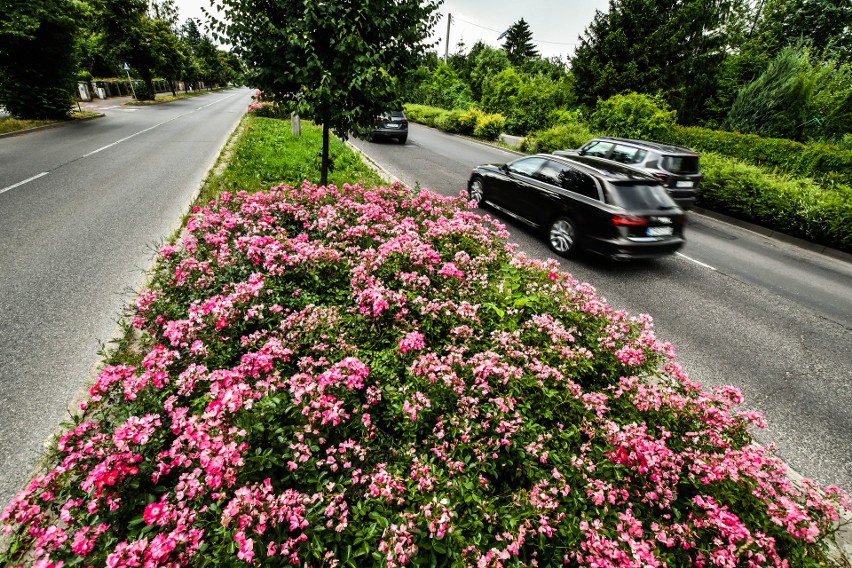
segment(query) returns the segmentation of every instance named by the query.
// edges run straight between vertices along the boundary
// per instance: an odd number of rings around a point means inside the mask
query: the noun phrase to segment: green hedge
[[[821,144],[804,144],[787,139],[765,138],[755,135],[713,130],[697,127],[676,126],[671,131],[672,142],[693,148],[701,152],[712,152],[739,159],[755,165],[768,167],[797,176],[809,177],[828,183],[852,185],[852,150],[845,150],[833,145]]]
[[[420,104],[404,104],[404,110],[409,120],[453,133],[470,135],[490,140],[496,140],[505,127],[505,119],[502,115],[486,113],[478,109],[460,110],[447,110]]]
[[[826,189],[812,180],[768,173],[759,167],[712,153],[703,153],[701,157],[702,169],[705,177],[698,198],[698,206],[727,214],[793,236],[852,253],[852,189],[843,186],[833,189]]]
[[[531,153],[544,152],[548,153],[557,150],[578,148],[594,137],[590,130],[580,123],[570,123],[560,124],[548,129],[536,132],[525,138],[520,146],[523,151]]]

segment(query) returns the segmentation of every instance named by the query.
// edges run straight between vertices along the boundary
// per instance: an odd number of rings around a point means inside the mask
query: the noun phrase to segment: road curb
[[[58,122],[41,126],[0,134],[0,139],[28,134],[28,133],[62,127],[78,122],[83,122],[101,118],[106,115],[102,113],[98,113],[97,116],[92,116],[72,119],[67,121],[58,121]]]

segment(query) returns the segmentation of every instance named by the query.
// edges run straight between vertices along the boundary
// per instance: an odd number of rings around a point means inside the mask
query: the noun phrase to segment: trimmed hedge
[[[774,168],[782,172],[798,176],[810,177],[824,182],[852,185],[852,150],[845,150],[836,146],[825,144],[804,144],[787,139],[765,138],[755,135],[713,130],[697,127],[676,126],[671,131],[671,142],[690,147],[702,152],[712,152],[739,159],[755,165]]]
[[[594,137],[590,130],[581,124],[576,122],[560,124],[548,129],[536,132],[525,138],[521,145],[521,150],[531,153],[544,152],[549,153],[555,150],[578,148]]]
[[[505,127],[505,119],[502,115],[486,113],[478,109],[460,110],[447,110],[425,105],[413,104],[404,104],[404,110],[409,120],[449,132],[469,135],[490,140],[496,140]]]
[[[783,233],[852,253],[852,189],[842,186],[833,190],[822,187],[811,180],[767,173],[759,167],[712,153],[705,153],[701,156],[703,172],[705,176],[698,198],[698,205],[742,219]]]

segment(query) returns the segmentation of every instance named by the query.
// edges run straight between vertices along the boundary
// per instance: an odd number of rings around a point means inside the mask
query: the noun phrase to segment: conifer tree
[[[509,60],[514,66],[519,66],[529,59],[540,56],[532,41],[532,33],[527,22],[522,18],[510,27],[506,34],[503,46]]]

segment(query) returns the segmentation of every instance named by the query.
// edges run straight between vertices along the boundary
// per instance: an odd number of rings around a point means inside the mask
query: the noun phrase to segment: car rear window
[[[662,157],[661,167],[667,171],[676,174],[695,174],[699,173],[699,160],[697,155],[685,156],[673,156],[667,155]]]
[[[403,112],[401,111],[391,111],[391,117],[400,119],[404,119],[406,118]]]
[[[628,210],[658,209],[673,208],[677,206],[664,188],[658,184],[612,184],[610,193],[614,204],[618,205]]]

